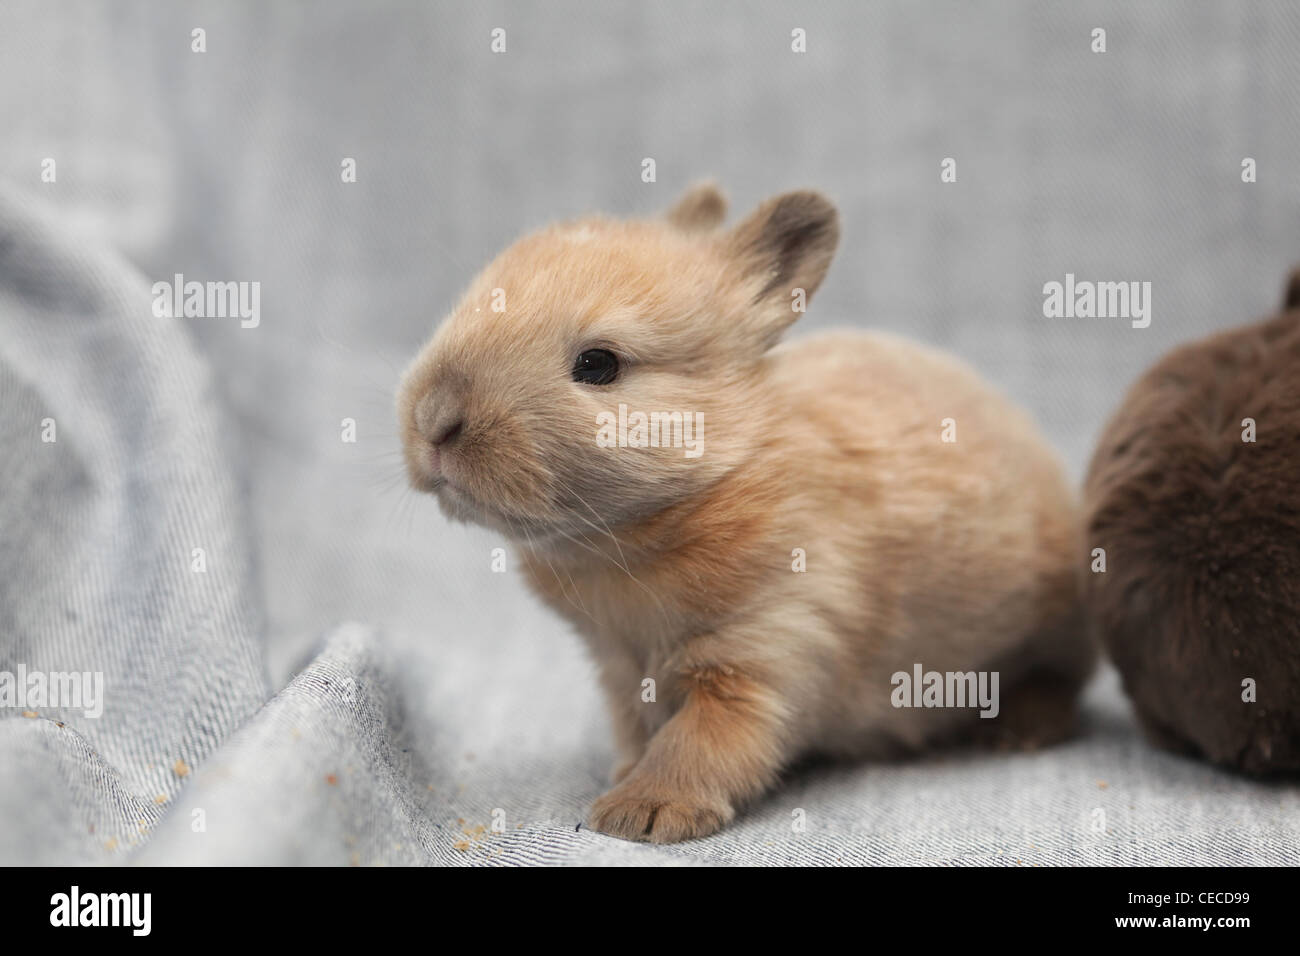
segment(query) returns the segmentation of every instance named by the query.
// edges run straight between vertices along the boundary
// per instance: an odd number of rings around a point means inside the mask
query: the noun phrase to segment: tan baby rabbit
[[[620,756],[614,787],[593,804],[591,826],[628,839],[670,842],[713,834],[802,755],[884,755],[963,737],[1042,744],[1069,732],[1076,693],[1093,662],[1079,619],[1077,506],[1053,456],[1027,418],[958,361],[888,335],[842,332],[777,344],[826,275],[840,232],[835,207],[815,192],[791,192],[766,202],[733,229],[720,229],[726,205],[715,188],[692,189],[661,221],[586,220],[547,228],[512,245],[481,273],[404,377],[398,401],[411,484],[435,495],[448,516],[493,527],[516,542],[531,585],[584,636],[599,668]],[[995,703],[980,710],[950,693],[974,687],[975,671],[996,672]],[[959,673],[939,689],[906,686],[914,675]]]

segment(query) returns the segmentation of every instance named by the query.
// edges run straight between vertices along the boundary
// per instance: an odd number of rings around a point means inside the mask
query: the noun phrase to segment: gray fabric
[[[445,524],[432,503],[403,492],[391,406],[396,375],[475,269],[522,229],[592,209],[638,215],[662,209],[692,179],[717,177],[739,211],[784,188],[815,185],[840,204],[844,244],[802,330],[850,323],[899,331],[958,352],[1033,411],[1077,475],[1124,386],[1171,345],[1270,311],[1300,250],[1298,10],[1293,3],[993,4],[560,4],[110,3],[6,3],[0,57],[0,669],[103,671],[108,702],[99,719],[70,710],[0,711],[0,862],[212,863],[1297,863],[1300,829],[1296,788],[1258,784],[1153,750],[1140,739],[1112,673],[1090,688],[1086,735],[1049,753],[804,769],[716,838],[658,849],[574,829],[605,784],[612,751],[590,667],[573,637],[527,593],[519,574],[491,572],[492,533]],[[1065,276],[1153,282],[1153,323],[1042,317],[1042,285]],[[262,323],[153,317],[149,285],[174,276],[262,283]],[[507,28],[507,54],[489,54],[489,30]],[[939,184],[939,162],[957,159],[958,183]],[[1241,183],[1242,157],[1258,160],[1258,183]],[[807,29],[808,53],[790,53],[792,28]],[[357,158],[358,183],[340,182],[342,158]],[[1095,26],[1108,29],[1108,53],[1088,49]],[[189,52],[192,28],[206,29],[208,53]],[[357,420],[357,443],[340,441],[341,419]],[[645,156],[657,159],[658,182],[640,182]],[[57,160],[57,183],[40,182],[43,158]],[[44,418],[57,420],[58,442],[39,440]],[[204,548],[208,571],[191,570],[192,549]]]

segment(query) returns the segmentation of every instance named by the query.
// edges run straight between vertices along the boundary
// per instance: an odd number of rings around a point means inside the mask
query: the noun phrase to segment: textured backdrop
[[[657,213],[692,180],[716,177],[739,213],[781,189],[816,186],[840,205],[845,235],[828,280],[797,333],[840,324],[889,328],[956,351],[1033,411],[1076,475],[1127,383],[1170,346],[1269,312],[1300,253],[1300,10],[1294,3],[694,3],[614,4],[161,3],[8,1],[0,15],[0,670],[102,670],[106,712],[0,710],[0,862],[812,862],[1300,862],[1300,804],[1295,787],[1256,785],[1143,744],[1110,673],[1091,689],[1087,734],[1050,753],[802,771],[716,838],[662,849],[626,844],[575,827],[604,786],[612,752],[590,668],[573,637],[528,595],[518,574],[490,572],[491,533],[445,525],[432,502],[403,492],[391,403],[397,374],[476,268],[520,231],[582,212]],[[179,273],[193,279],[261,282],[261,323],[153,317],[149,285]],[[1153,321],[1043,318],[1042,285],[1065,277],[1152,282]],[[489,53],[492,28],[506,28],[506,53]],[[939,182],[945,157],[957,160],[957,183]],[[357,183],[340,182],[344,157],[357,160]],[[58,442],[40,442],[44,418],[58,421]],[[1091,52],[1093,28],[1107,30],[1107,53]],[[792,29],[806,30],[807,53],[790,51]],[[343,418],[357,421],[357,442],[339,440]],[[1257,161],[1258,182],[1242,183],[1243,158]],[[656,159],[657,182],[641,182],[643,158]],[[790,832],[793,809],[806,810],[807,832]],[[206,30],[206,53],[191,52],[192,29]],[[192,572],[193,548],[205,549],[207,573]],[[42,182],[43,160],[56,160],[56,182]]]

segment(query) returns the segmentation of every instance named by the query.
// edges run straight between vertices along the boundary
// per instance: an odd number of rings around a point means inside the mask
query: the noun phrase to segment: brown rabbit
[[[1293,275],[1281,314],[1266,322],[1228,331],[1177,349],[1151,368],[1130,390],[1099,441],[1086,484],[1088,547],[1105,550],[1106,570],[1089,576],[1090,619],[1121,673],[1137,713],[1150,736],[1160,744],[1254,773],[1300,772],[1300,274]]]
[[[532,587],[581,632],[598,664],[620,755],[614,786],[591,809],[593,827],[629,839],[671,842],[714,833],[803,755],[866,755],[912,750],[959,736],[1043,743],[1069,730],[1076,691],[1093,663],[1079,614],[1079,534],[1075,501],[1052,454],[1026,417],[954,359],[891,336],[843,332],[777,345],[827,272],[840,233],[835,208],[816,192],[792,192],[767,201],[735,228],[720,229],[726,203],[707,185],[690,191],[663,220],[620,222],[596,218],[549,228],[515,243],[486,268],[409,370],[400,391],[399,411],[410,481],[435,495],[448,515],[493,527],[515,540]],[[1000,679],[1002,703],[981,711],[903,687],[920,670]],[[656,437],[637,427],[638,415],[660,423]]]

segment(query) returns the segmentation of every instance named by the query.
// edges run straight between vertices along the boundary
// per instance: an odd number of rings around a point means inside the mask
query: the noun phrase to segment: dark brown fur
[[[1280,316],[1176,349],[1136,382],[1106,429],[1091,464],[1084,494],[1089,548],[1105,548],[1107,571],[1087,575],[1091,624],[1123,676],[1124,685],[1147,732],[1159,744],[1257,774],[1300,771],[1300,273],[1293,274]],[[1256,442],[1242,441],[1246,417],[1256,421]],[[1243,680],[1256,681],[1256,702],[1243,701]]]

